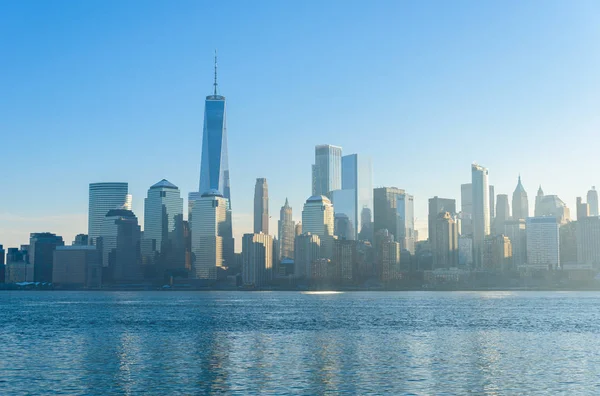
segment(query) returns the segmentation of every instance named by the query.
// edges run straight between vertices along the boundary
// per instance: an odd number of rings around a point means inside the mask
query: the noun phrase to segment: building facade
[[[528,218],[526,223],[527,243],[527,266],[532,268],[541,269],[556,269],[560,267],[559,228],[559,224],[557,220],[554,216],[547,216],[543,217],[532,217]]]
[[[485,236],[490,234],[490,220],[488,172],[487,168],[474,164],[471,169],[472,171],[472,220],[473,228],[472,232],[473,240],[473,259],[475,268],[481,268],[483,263],[483,255]]]
[[[515,220],[526,220],[529,216],[529,210],[528,199],[527,194],[522,184],[520,174],[519,176],[517,185],[513,193],[512,200],[512,218]]]
[[[397,196],[397,202],[396,206],[397,210],[397,228],[395,233],[396,241],[400,243],[402,249],[408,250],[413,255],[415,252],[416,232],[415,228],[414,211],[414,196],[404,193]]]
[[[92,288],[97,288],[101,287],[102,281],[102,265],[100,257],[100,253],[96,246],[75,245],[73,246],[58,246],[54,252],[53,283],[59,287]]]
[[[312,271],[311,267],[313,262],[321,257],[321,242],[319,236],[314,234],[307,233],[296,236],[295,241],[294,275],[297,278],[310,278]]]
[[[327,145],[317,145],[315,148],[315,163],[312,167],[312,196],[328,195],[331,191],[341,189],[342,183],[342,147],[325,144]]]
[[[292,207],[290,206],[287,197],[285,203],[280,210],[280,218],[278,222],[278,236],[280,243],[280,254],[279,260],[283,260],[284,258],[293,259],[294,257],[295,226],[292,215],[293,215]]]
[[[386,229],[396,238],[398,229],[398,197],[405,194],[404,190],[394,187],[382,187],[373,189],[373,203],[374,211],[373,215],[374,219],[374,234],[381,230]]]
[[[51,283],[52,281],[53,266],[54,260],[54,251],[59,246],[64,246],[64,242],[62,237],[51,233],[43,232],[45,233],[31,233],[28,253],[29,261],[33,266],[34,272],[34,282],[46,282]]]
[[[306,200],[302,214],[302,229],[303,233],[308,233],[319,236],[321,245],[321,252],[322,258],[331,259],[333,246],[334,234],[334,208],[329,199],[324,196],[312,196]]]
[[[592,189],[587,192],[587,202],[589,206],[589,215],[592,216],[599,216],[598,193],[596,190],[595,186],[592,186]]]
[[[266,178],[257,178],[255,186],[254,203],[254,233],[257,234],[262,233],[268,235],[269,233],[269,207],[268,186]]]
[[[272,279],[274,275],[273,254],[273,239],[270,235],[262,233],[256,233],[252,234],[244,234],[242,241],[242,253],[243,267],[242,276],[244,285],[254,287],[261,287],[267,285]]]
[[[433,264],[434,268],[450,268],[458,266],[458,230],[456,222],[453,217],[448,211],[437,215],[436,219],[433,223],[432,233],[430,238],[433,257]]]
[[[577,257],[577,262],[580,264],[589,264],[595,269],[600,269],[600,217],[595,216],[593,217],[587,217],[577,221],[576,224],[576,235]]]
[[[90,183],[89,188],[88,228],[88,240],[90,244],[95,245],[98,237],[102,236],[102,232],[104,227],[104,219],[109,210],[116,209],[122,209],[131,210],[131,195],[128,194],[128,183],[124,182],[108,182],[104,183]]]

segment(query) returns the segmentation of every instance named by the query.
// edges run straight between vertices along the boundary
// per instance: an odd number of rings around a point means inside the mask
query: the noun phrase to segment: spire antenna
[[[217,51],[215,48],[214,63],[214,96],[217,96],[217,85],[218,87],[217,78]]]

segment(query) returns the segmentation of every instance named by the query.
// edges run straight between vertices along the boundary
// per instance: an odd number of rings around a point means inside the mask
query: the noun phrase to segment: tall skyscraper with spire
[[[513,213],[512,216],[514,220],[527,219],[529,216],[529,212],[528,199],[527,194],[521,182],[520,174],[518,178],[518,183],[513,193],[512,200],[512,209]]]
[[[231,207],[231,199],[228,158],[225,97],[218,94],[217,89],[218,85],[217,80],[217,58],[215,53],[214,78],[214,90],[213,94],[206,97],[204,119],[202,146],[200,178],[199,187],[199,193],[202,194],[210,190],[216,190],[222,193],[223,197],[229,200],[229,204]]]
[[[264,178],[257,178],[255,186],[254,207],[254,234],[262,233],[268,235],[269,233],[269,222],[268,199],[268,189],[267,180]]]

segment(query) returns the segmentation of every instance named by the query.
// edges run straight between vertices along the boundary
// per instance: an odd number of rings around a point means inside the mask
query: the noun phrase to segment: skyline
[[[7,8],[4,34],[19,35],[19,29],[32,29],[20,39],[0,44],[3,52],[16,55],[0,68],[0,80],[7,93],[0,98],[0,108],[6,110],[0,122],[4,140],[9,192],[0,196],[0,244],[11,247],[27,243],[30,232],[55,232],[69,243],[75,234],[87,231],[88,184],[98,182],[128,182],[133,199],[132,208],[143,225],[143,201],[149,187],[164,178],[178,186],[187,203],[187,194],[197,189],[202,132],[202,100],[212,92],[213,49],[219,49],[219,90],[228,100],[228,145],[235,200],[233,220],[237,247],[243,233],[252,231],[253,189],[257,177],[269,180],[270,213],[276,213],[288,197],[297,222],[310,189],[314,145],[323,144],[340,145],[345,154],[356,153],[373,158],[373,186],[399,187],[414,196],[418,230],[421,234],[427,223],[427,200],[434,196],[460,200],[460,184],[470,182],[467,166],[475,160],[489,169],[496,194],[512,194],[519,174],[531,200],[540,184],[547,194],[557,194],[575,214],[575,197],[582,196],[599,181],[581,170],[581,158],[590,169],[600,165],[593,149],[593,134],[600,126],[600,117],[596,114],[599,79],[598,25],[592,17],[600,15],[600,7],[590,2],[567,6],[548,2],[541,10],[525,3],[515,15],[501,5],[472,5],[469,18],[460,12],[468,9],[441,4],[422,27],[410,22],[404,27],[392,26],[393,9],[403,18],[432,11],[421,5],[382,3],[365,10],[350,2],[323,37],[313,33],[304,47],[283,50],[284,40],[269,35],[286,22],[279,20],[265,33],[253,31],[250,22],[241,25],[251,33],[237,47],[233,36],[212,37],[199,45],[213,24],[200,28],[191,23],[203,7],[187,2],[173,7],[150,2],[134,28],[140,32],[117,43],[124,27],[118,19],[138,10],[133,2],[112,10],[113,14],[90,15],[91,10],[108,6],[91,2],[60,16],[67,2],[52,13],[54,24],[47,22],[36,29],[28,26],[44,13],[27,16],[28,5],[14,4]],[[481,37],[465,36],[463,31],[428,30],[442,17],[451,9],[448,15],[468,24],[471,34],[475,25],[484,30]],[[282,30],[284,38],[294,41],[305,10],[294,10],[289,27]],[[311,20],[323,23],[336,7],[330,2]],[[161,11],[168,11],[162,29],[148,30]],[[243,46],[258,36],[264,41],[251,55]],[[512,21],[513,36],[500,36],[502,23]],[[83,17],[60,30],[60,19],[76,15]],[[444,68],[435,64],[461,45],[459,56],[444,58]],[[242,19],[244,5],[232,10],[232,20]],[[400,32],[408,33],[399,44],[389,35]],[[106,21],[111,22],[104,37],[96,36]],[[269,18],[265,2],[258,7],[265,21]],[[182,25],[167,35],[169,23]],[[269,228],[275,231],[277,218],[271,218]],[[218,15],[222,5],[207,11]],[[499,44],[501,51],[484,52]],[[288,6],[275,4],[275,13]],[[383,51],[392,42],[400,47]],[[195,27],[206,34],[191,34]],[[40,11],[51,6],[39,3]]]

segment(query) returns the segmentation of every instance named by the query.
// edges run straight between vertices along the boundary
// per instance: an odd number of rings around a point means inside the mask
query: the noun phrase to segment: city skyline
[[[238,250],[242,235],[252,230],[252,189],[257,176],[269,179],[271,213],[289,198],[290,206],[301,209],[310,191],[310,166],[315,144],[340,145],[345,152],[373,157],[373,186],[397,186],[413,194],[420,240],[426,238],[427,199],[437,196],[460,200],[460,185],[471,181],[465,167],[475,159],[487,167],[497,194],[512,194],[518,173],[522,176],[532,211],[536,187],[541,184],[547,193],[558,195],[574,213],[576,200],[599,182],[580,170],[579,158],[590,156],[587,166],[599,166],[588,144],[573,155],[568,148],[577,140],[592,138],[600,123],[595,115],[595,93],[600,85],[594,71],[600,63],[595,48],[598,36],[594,24],[585,18],[587,3],[569,7],[555,3],[541,10],[531,5],[520,5],[519,17],[499,5],[481,5],[463,16],[463,9],[441,4],[427,25],[396,27],[382,4],[366,10],[353,3],[340,11],[346,20],[309,39],[309,44],[278,57],[281,42],[251,30],[245,40],[263,39],[265,47],[250,55],[226,34],[198,45],[198,37],[208,36],[214,24],[199,28],[186,25],[200,10],[198,5],[183,2],[179,9],[165,13],[167,22],[181,26],[149,49],[146,44],[160,36],[151,26],[165,6],[155,4],[144,10],[145,18],[136,27],[143,36],[123,36],[116,27],[116,18],[139,10],[128,5],[100,24],[89,23],[100,4],[85,5],[64,15],[52,13],[57,27],[63,18],[81,17],[81,21],[60,32],[52,23],[40,27],[49,41],[40,40],[34,32],[3,44],[16,57],[2,68],[7,93],[2,100],[7,147],[22,147],[22,135],[34,138],[37,144],[28,146],[23,160],[23,150],[7,150],[8,177],[12,190],[0,197],[0,241],[6,248],[26,243],[30,232],[53,232],[69,241],[87,229],[87,184],[98,182],[127,182],[133,198],[132,209],[143,225],[143,203],[148,187],[164,177],[180,187],[183,197],[197,189],[199,152],[202,138],[202,99],[212,92],[213,50],[218,47],[220,59],[219,91],[228,97],[228,143],[234,200],[233,222]],[[477,39],[457,31],[445,39],[439,29],[425,35],[429,27],[442,20],[445,12],[472,26],[485,21],[487,35]],[[26,5],[13,4],[6,15],[25,24],[7,24],[18,33],[29,27]],[[453,45],[472,55],[471,64],[451,55],[440,69],[433,66],[438,51],[447,56]],[[424,13],[426,7],[386,4],[403,17]],[[401,33],[415,33],[393,50],[385,51],[389,37]],[[113,48],[120,56],[93,66],[94,56]],[[508,142],[519,140],[519,145],[510,144],[511,156],[493,148],[500,136]],[[442,136],[460,150],[430,144],[431,140]],[[25,194],[34,183],[35,191],[52,191],[51,197],[40,201],[39,194]],[[39,169],[67,181],[59,190],[53,177],[41,177]],[[323,21],[336,7],[329,3],[316,21]],[[514,36],[503,36],[505,21],[512,21]],[[259,115],[266,107],[275,118],[270,124]],[[299,39],[295,30],[281,29],[293,43]],[[290,19],[291,27],[299,27],[302,12]],[[495,45],[503,50],[491,55],[484,50]],[[43,66],[32,57],[37,53],[46,56]],[[243,6],[230,16],[241,21]],[[258,153],[259,161],[247,161],[251,153]],[[381,19],[380,31],[368,28]],[[276,231],[276,219],[272,217],[269,228]],[[96,139],[103,150],[91,150]],[[176,161],[150,161],[172,156]],[[82,36],[86,46],[70,38]],[[356,99],[377,96],[377,102]],[[462,88],[451,84],[451,80],[461,80]],[[294,211],[294,221],[300,220],[300,210]],[[570,46],[571,41],[593,45]],[[354,33],[357,19],[364,22]],[[369,40],[356,42],[362,33]],[[562,155],[559,167],[553,156]],[[374,139],[373,127],[382,132]],[[180,19],[184,8],[191,14]],[[306,64],[319,66],[303,71]],[[534,72],[543,64],[545,73]],[[182,40],[172,49],[172,40]],[[283,148],[293,147],[293,156]],[[275,13],[286,5],[275,5]],[[331,50],[332,41],[341,44]],[[272,29],[282,28],[281,20]],[[221,13],[219,6],[210,12]],[[57,48],[56,41],[67,43]]]

